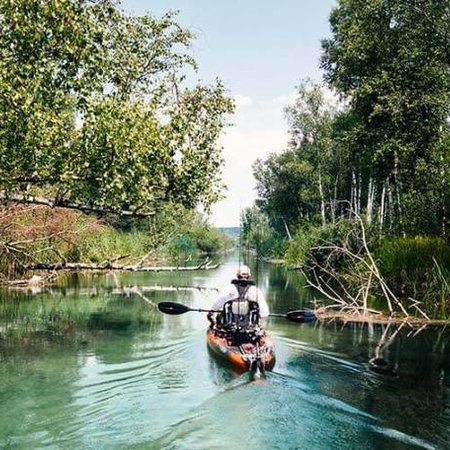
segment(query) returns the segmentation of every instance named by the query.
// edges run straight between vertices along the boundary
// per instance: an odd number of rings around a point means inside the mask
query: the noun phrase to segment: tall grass
[[[422,302],[427,313],[437,318],[446,318],[450,316],[450,247],[442,238],[430,236],[418,236],[403,238],[385,238],[375,250],[381,273],[398,296],[405,299],[412,298]]]
[[[141,257],[151,250],[152,242],[151,238],[146,232],[122,232],[110,227],[102,227],[101,230],[97,229],[95,233],[86,236],[71,247],[66,255],[67,259],[73,262],[85,262],[100,263],[106,261],[110,261],[116,258],[123,257],[127,259]]]

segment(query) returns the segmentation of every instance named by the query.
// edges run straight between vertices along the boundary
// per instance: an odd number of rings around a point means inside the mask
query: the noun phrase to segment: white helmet
[[[251,275],[251,271],[249,267],[245,265],[240,265],[240,266],[238,269],[236,274],[238,278],[240,277],[245,278],[249,278]]]

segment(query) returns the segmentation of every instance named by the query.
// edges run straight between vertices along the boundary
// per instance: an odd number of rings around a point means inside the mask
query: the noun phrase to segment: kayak
[[[263,370],[270,370],[274,367],[275,359],[274,345],[270,335],[264,332],[263,336],[258,337],[256,343],[244,343],[238,346],[231,343],[227,338],[226,333],[216,329],[207,329],[207,343],[208,347],[213,354],[222,360],[231,364],[233,367],[241,372]]]

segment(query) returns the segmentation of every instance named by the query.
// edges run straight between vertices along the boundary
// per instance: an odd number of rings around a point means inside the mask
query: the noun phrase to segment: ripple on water
[[[195,408],[182,420],[169,427],[164,435],[150,443],[157,448],[190,449],[194,448],[205,449],[253,448],[264,449],[362,449],[383,448],[396,449],[419,448],[434,448],[426,442],[393,429],[383,427],[376,418],[350,405],[329,397],[315,394],[303,384],[294,379],[275,373],[268,373],[267,378],[249,382],[247,375],[243,376],[221,392]]]

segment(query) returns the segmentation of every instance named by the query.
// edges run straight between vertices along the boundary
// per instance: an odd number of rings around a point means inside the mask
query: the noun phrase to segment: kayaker
[[[260,289],[250,280],[251,274],[250,268],[245,265],[240,265],[236,273],[236,280],[232,280],[231,286],[222,292],[213,304],[211,308],[212,311],[221,311],[227,302],[235,300],[245,300],[257,302],[259,307],[259,315],[260,319],[266,319],[269,315],[269,308],[264,296]],[[214,326],[217,313],[211,311],[208,315],[208,319]],[[248,284],[244,283],[248,280]]]

